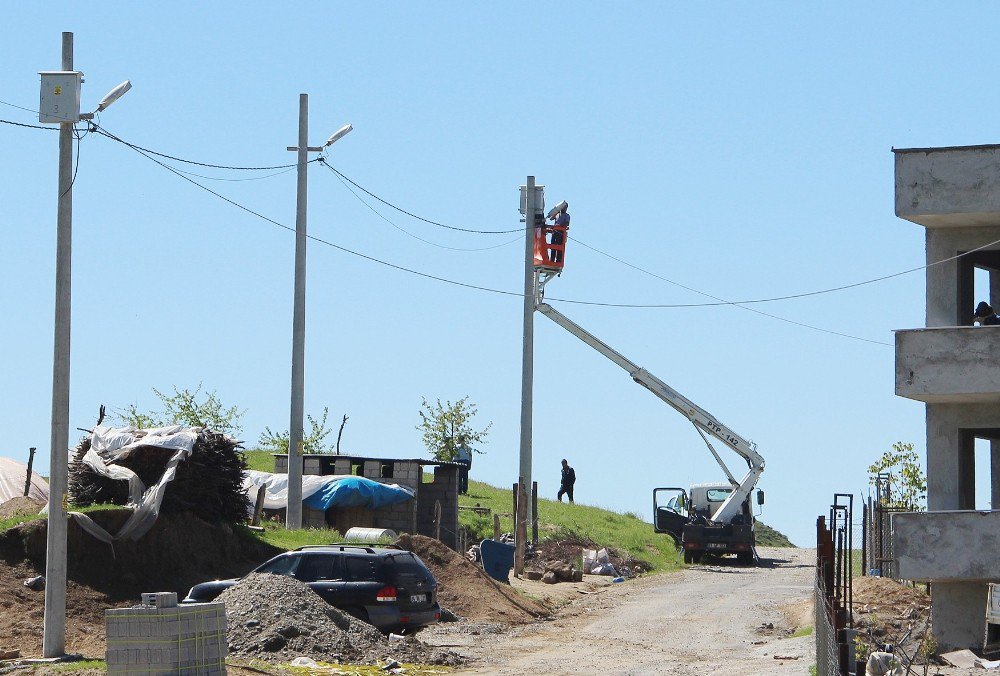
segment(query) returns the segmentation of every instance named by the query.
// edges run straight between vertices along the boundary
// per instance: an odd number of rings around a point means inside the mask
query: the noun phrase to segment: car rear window
[[[427,576],[428,570],[420,560],[412,554],[406,553],[391,556],[387,558],[385,565],[387,572],[390,576]]]

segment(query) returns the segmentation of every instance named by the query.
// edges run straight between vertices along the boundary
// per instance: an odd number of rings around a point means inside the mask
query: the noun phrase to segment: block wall
[[[454,466],[435,466],[433,483],[420,483],[417,495],[417,524],[416,529],[418,534],[434,538],[436,530],[435,519],[435,502],[440,501],[442,509],[441,516],[440,540],[449,547],[457,551],[459,547],[458,530],[458,468]]]

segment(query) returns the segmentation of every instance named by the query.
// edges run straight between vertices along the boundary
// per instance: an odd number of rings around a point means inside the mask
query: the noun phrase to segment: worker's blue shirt
[[[570,214],[562,212],[555,217],[554,222],[554,226],[564,226],[568,228],[570,224]]]

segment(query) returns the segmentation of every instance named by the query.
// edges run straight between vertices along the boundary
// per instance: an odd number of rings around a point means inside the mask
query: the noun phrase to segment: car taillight
[[[376,595],[376,600],[380,602],[395,602],[397,599],[397,591],[395,587],[391,586],[385,586],[378,591]]]

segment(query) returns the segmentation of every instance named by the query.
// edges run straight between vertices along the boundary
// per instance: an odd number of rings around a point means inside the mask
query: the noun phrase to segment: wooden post
[[[440,540],[441,522],[442,508],[440,500],[435,500],[434,511],[435,535],[435,539]]]
[[[537,481],[532,481],[532,488],[531,503],[532,507],[531,511],[532,519],[532,543],[537,546],[538,542],[538,485]]]
[[[266,495],[266,491],[262,486],[258,491],[251,523],[252,526],[259,526],[261,520],[263,509],[264,500]]]
[[[501,533],[500,521],[500,517],[499,513],[494,513],[494,529],[493,541],[499,541]]]
[[[512,515],[513,523],[511,532],[516,535],[517,527],[518,501],[519,483],[514,483],[512,487]]]
[[[29,447],[29,457],[27,465],[27,474],[24,492],[24,497],[28,497],[29,495],[31,481],[33,461],[35,453],[37,449],[34,447]]]

